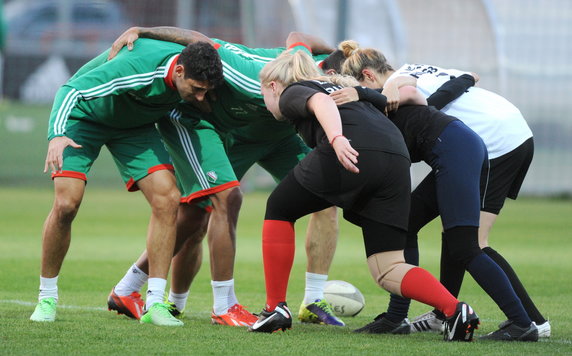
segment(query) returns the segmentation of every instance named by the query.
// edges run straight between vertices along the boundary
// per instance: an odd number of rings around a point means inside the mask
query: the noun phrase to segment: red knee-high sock
[[[407,272],[403,278],[401,285],[401,292],[404,297],[416,300],[434,307],[443,312],[447,317],[452,316],[455,312],[456,306],[459,301],[433,276],[427,271],[419,267],[415,267]]]
[[[263,239],[262,243],[263,253],[264,270],[266,286],[266,310],[273,311],[278,303],[286,300],[286,295],[289,277],[293,263],[295,251],[295,235],[294,224],[291,222],[275,220],[265,220],[263,227]]]

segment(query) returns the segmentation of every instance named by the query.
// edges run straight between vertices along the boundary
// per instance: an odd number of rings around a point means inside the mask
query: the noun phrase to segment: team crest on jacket
[[[206,173],[207,177],[208,177],[209,181],[213,183],[217,181],[218,177],[215,171],[210,171]]]

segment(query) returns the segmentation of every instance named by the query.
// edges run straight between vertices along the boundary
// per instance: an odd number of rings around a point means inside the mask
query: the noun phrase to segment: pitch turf
[[[42,224],[52,202],[52,191],[47,189],[1,188],[0,227],[0,354],[11,355],[93,354],[120,355],[145,354],[241,354],[352,355],[356,354],[387,355],[456,355],[467,354],[490,355],[545,355],[572,354],[572,320],[568,308],[572,299],[571,271],[572,235],[572,203],[564,200],[521,199],[508,202],[492,234],[492,245],[512,263],[543,313],[551,320],[553,337],[538,343],[498,343],[492,342],[444,343],[437,334],[416,334],[407,336],[357,335],[350,331],[365,324],[386,308],[388,295],[374,284],[367,269],[359,230],[345,222],[341,222],[341,235],[330,278],[349,281],[363,291],[367,306],[357,317],[344,319],[348,327],[337,328],[294,323],[293,330],[269,335],[251,334],[244,329],[210,325],[210,310],[212,303],[207,251],[203,268],[192,286],[184,327],[173,329],[142,325],[106,310],[106,298],[111,288],[142,250],[149,211],[141,194],[89,187],[74,226],[72,244],[60,275],[60,298],[57,321],[51,324],[38,324],[29,321],[37,296]],[[252,193],[245,197],[238,228],[238,248],[235,279],[238,298],[251,311],[258,312],[264,303],[264,285],[262,271],[260,233],[266,193]],[[477,336],[491,331],[504,319],[501,312],[470,278],[466,276],[461,297],[475,308],[482,320]],[[298,224],[297,254],[289,288],[288,300],[293,311],[297,310],[302,297],[305,266],[304,242],[305,219]],[[439,226],[434,222],[423,231],[421,239],[421,264],[434,273],[438,272]],[[411,318],[430,309],[426,306],[413,302]]]

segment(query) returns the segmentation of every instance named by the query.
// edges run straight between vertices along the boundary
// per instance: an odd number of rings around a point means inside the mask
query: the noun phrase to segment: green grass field
[[[366,307],[357,317],[344,319],[349,326],[340,328],[295,324],[290,332],[267,335],[252,334],[241,328],[214,326],[209,323],[212,298],[208,264],[203,267],[192,287],[184,327],[175,329],[141,325],[131,319],[106,311],[106,299],[109,291],[142,250],[149,211],[141,194],[88,186],[83,205],[74,224],[72,244],[60,275],[59,289],[60,295],[57,323],[37,324],[28,320],[37,299],[42,224],[52,202],[52,191],[47,189],[1,188],[0,233],[0,354],[13,355],[50,354],[244,354],[351,355],[358,354],[407,355],[457,355],[464,354],[487,355],[545,355],[572,354],[572,320],[567,309],[572,299],[571,262],[572,202],[564,200],[520,199],[508,202],[493,232],[492,243],[513,265],[541,310],[552,322],[552,338],[538,343],[498,343],[492,342],[444,343],[438,334],[418,334],[399,336],[352,334],[351,330],[367,323],[387,306],[388,294],[374,284],[366,267],[361,236],[358,229],[344,222],[340,225],[341,235],[330,278],[350,281],[362,291],[366,299]],[[235,278],[237,294],[241,302],[254,312],[260,311],[265,300],[261,253],[261,226],[266,193],[251,193],[246,196],[239,221],[237,258]],[[480,335],[494,330],[497,324],[504,320],[502,313],[470,277],[466,277],[461,299],[470,303],[481,317]],[[289,288],[288,301],[296,312],[303,295],[305,263],[303,238],[306,220],[298,222],[297,254]],[[422,230],[421,265],[437,274],[439,246],[439,225],[434,223]],[[411,318],[430,309],[426,305],[412,303]]]

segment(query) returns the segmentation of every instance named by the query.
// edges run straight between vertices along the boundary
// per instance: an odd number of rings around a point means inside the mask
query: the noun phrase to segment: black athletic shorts
[[[407,231],[411,186],[409,169],[410,165],[409,159],[400,155],[378,151],[358,149],[359,153],[358,162],[359,174],[350,173],[338,162],[335,152],[331,149],[321,149],[317,148],[308,154],[293,170],[296,180],[306,189],[325,200],[343,209],[345,219],[361,227],[360,218],[362,217]]]
[[[533,138],[531,137],[522,144],[512,151],[495,159],[489,160],[489,164],[488,168],[483,169],[481,176],[481,208],[480,210],[498,215],[504,204],[506,198],[516,199],[533,158],[534,148]]]

